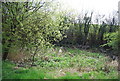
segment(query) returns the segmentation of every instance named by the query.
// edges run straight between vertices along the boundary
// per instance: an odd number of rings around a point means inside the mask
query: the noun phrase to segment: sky
[[[64,8],[69,9],[73,9],[77,11],[78,13],[82,11],[82,10],[87,11],[92,11],[97,13],[104,14],[108,16],[110,14],[114,12],[112,11],[118,11],[118,3],[120,0],[59,0],[59,2],[63,4]]]

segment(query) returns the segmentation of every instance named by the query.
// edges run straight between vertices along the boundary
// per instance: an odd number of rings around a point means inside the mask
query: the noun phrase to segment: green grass
[[[3,71],[3,79],[44,79],[46,77],[48,78],[52,76],[50,76],[46,75],[48,76],[45,75],[45,71],[48,71],[40,67],[39,68],[35,67],[27,68],[21,68],[23,67],[16,69],[12,68],[16,66],[12,65],[10,64],[12,63],[7,62],[3,62],[3,68],[4,66]],[[5,66],[6,65],[8,66]]]
[[[63,53],[58,53],[59,48],[56,48],[56,51],[48,51],[48,53],[44,56],[48,58],[48,60],[40,59],[40,57],[37,57],[38,61],[36,61],[36,64],[39,66],[28,68],[22,68],[14,69],[15,66],[16,65],[8,61],[3,62],[3,79],[117,79],[118,77],[117,66],[111,62],[110,63],[110,58],[105,56],[104,54],[97,53],[93,53],[77,49],[73,49],[67,48],[67,51],[61,52]]]
[[[74,74],[74,75],[68,72],[68,74],[67,72],[65,76],[59,77],[59,79],[82,79],[76,74]]]

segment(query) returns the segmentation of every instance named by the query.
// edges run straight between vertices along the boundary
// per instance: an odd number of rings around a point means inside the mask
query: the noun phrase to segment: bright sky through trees
[[[117,11],[118,9],[118,3],[120,0],[59,0],[63,5],[64,3],[65,8],[71,9],[70,8],[74,9],[78,12],[81,12],[81,10],[86,11],[92,11],[102,14],[108,15],[114,11]]]

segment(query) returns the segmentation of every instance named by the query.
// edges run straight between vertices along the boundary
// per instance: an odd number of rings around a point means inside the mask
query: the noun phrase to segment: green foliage
[[[69,15],[67,16],[69,20],[69,23],[71,23],[68,30],[66,32],[67,38],[63,40],[62,40],[61,44],[65,44],[64,45],[66,44],[66,46],[69,45],[75,45],[77,46],[79,44],[83,46],[84,45],[89,45],[91,47],[98,47],[106,42],[104,40],[104,34],[106,33],[110,33],[115,32],[117,31],[119,27],[117,21],[114,21],[117,19],[113,17],[113,19],[111,18],[112,19],[103,20],[99,19],[99,18],[95,20],[97,21],[95,25],[92,21],[93,20],[92,18],[93,12],[90,13],[80,14],[78,15],[80,16],[75,16],[74,18],[74,15],[69,16]],[[73,13],[71,12],[70,12],[71,14]]]
[[[47,72],[49,73],[52,69],[53,73],[56,67],[59,71],[59,69],[68,68],[76,69],[74,70],[78,72],[74,74],[76,76],[73,76],[73,74],[69,72],[62,72],[66,75],[65,76],[59,77],[56,78],[65,79],[76,79],[101,78],[99,79],[106,78],[117,78],[116,75],[117,73],[116,66],[110,66],[106,63],[112,63],[108,61],[108,57],[105,57],[105,55],[97,53],[93,53],[79,50],[80,49],[74,49],[67,48],[67,51],[59,53],[59,49],[61,48],[52,49],[48,49],[53,47],[55,43],[72,44],[93,45],[98,45],[103,44],[104,40],[108,42],[101,46],[103,46],[107,45],[111,47],[116,50],[118,50],[120,43],[120,32],[115,31],[120,27],[117,28],[117,26],[113,18],[113,24],[111,21],[111,25],[104,23],[100,25],[98,24],[100,23],[94,24],[93,25],[91,21],[93,12],[90,16],[88,16],[87,12],[83,18],[78,18],[78,20],[76,20],[76,18],[71,12],[67,12],[59,11],[58,6],[57,8],[56,2],[47,0],[40,0],[40,2],[7,2],[2,4],[2,26],[3,26],[2,30],[3,42],[2,40],[3,48],[3,57],[5,61],[9,53],[17,54],[22,51],[23,52],[27,54],[29,54],[30,59],[28,58],[32,63],[33,65],[36,64],[39,66],[33,68],[31,67],[23,68],[25,67],[17,67],[17,69],[14,69],[15,65],[12,63],[6,62],[8,61],[3,62],[3,78],[8,79],[38,79],[55,78],[57,77],[50,76]],[[24,55],[22,58],[25,59]],[[48,52],[46,52],[50,50],[52,51]],[[104,35],[104,39],[103,41],[103,37]],[[78,73],[82,73],[82,75],[80,74]],[[47,68],[48,70],[45,69]]]
[[[102,46],[106,46],[107,45],[111,47],[115,50],[118,50],[118,46],[120,43],[119,37],[119,33],[117,32],[113,32],[115,33],[108,33],[104,35],[104,39],[105,41],[106,39],[107,43],[102,45]]]
[[[7,57],[7,55],[10,51],[10,48],[19,47],[19,49],[21,49],[29,51],[29,52],[32,57],[31,57],[33,60],[34,62],[35,57],[38,53],[38,52],[46,49],[47,48],[52,47],[54,42],[57,42],[63,39],[66,35],[64,35],[64,33],[68,28],[66,24],[62,22],[64,22],[64,18],[60,16],[64,16],[64,14],[60,13],[57,12],[57,8],[52,1],[45,1],[41,0],[40,2],[35,2],[17,3],[19,2],[11,3],[9,2],[3,3],[3,14],[2,12],[3,20],[3,40],[3,56]],[[59,24],[62,23],[64,24]]]

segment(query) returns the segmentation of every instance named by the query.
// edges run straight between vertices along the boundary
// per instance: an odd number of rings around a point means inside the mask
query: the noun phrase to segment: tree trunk
[[[2,60],[6,60],[9,52],[9,48],[5,48],[3,49]]]

